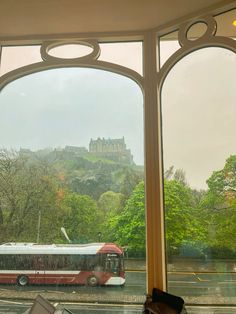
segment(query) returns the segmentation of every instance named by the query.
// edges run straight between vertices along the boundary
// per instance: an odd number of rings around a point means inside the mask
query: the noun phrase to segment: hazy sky
[[[5,147],[37,149],[48,147],[63,147],[67,145],[84,146],[88,148],[90,139],[99,137],[110,138],[120,138],[124,136],[128,148],[130,148],[137,164],[143,163],[143,107],[142,94],[136,83],[124,77],[105,71],[80,68],[65,68],[41,72],[24,77],[13,82],[5,87],[0,95],[0,106],[1,110],[0,121],[0,144]]]
[[[172,165],[176,168],[182,168],[186,173],[187,179],[191,186],[197,188],[206,188],[205,182],[214,170],[219,170],[223,168],[226,160],[230,155],[236,154],[236,99],[235,95],[236,87],[236,54],[228,50],[214,47],[199,50],[187,56],[175,65],[169,74],[163,87],[162,96],[163,128],[164,158],[165,169]]]
[[[1,110],[0,123],[0,142],[2,146],[17,148],[23,147],[35,150],[46,147],[63,147],[67,145],[84,146],[88,148],[90,139],[99,137],[110,138],[120,138],[124,136],[127,148],[131,149],[136,164],[143,164],[143,98],[141,90],[136,83],[126,77],[109,72],[100,70],[80,68],[65,68],[45,71],[19,79],[5,87],[0,95],[0,106]],[[100,59],[122,64],[142,73],[142,46],[140,42],[120,44],[101,44],[102,51]],[[41,61],[39,46],[17,47],[3,47],[2,58],[2,74],[19,67],[27,64]],[[53,50],[63,57],[76,57],[76,53],[89,53],[88,49],[83,49],[78,45],[70,45]]]
[[[130,79],[106,71],[74,68],[52,70],[38,73],[19,79],[5,87],[0,94],[0,140],[1,146],[16,148],[24,147],[35,150],[46,147],[64,147],[65,145],[88,146],[90,139],[99,137],[112,138],[118,138],[125,137],[127,148],[130,148],[137,164],[143,164],[143,98],[140,88]],[[226,158],[232,154],[236,154],[236,125],[235,121],[236,113],[235,93],[236,87],[236,55],[228,50],[217,48],[205,48],[189,55],[176,64],[169,74],[163,87],[162,99],[164,162],[165,168],[172,166],[185,170],[188,182],[191,186],[197,188],[206,188],[205,182],[212,172],[223,168]],[[140,72],[142,68],[141,57],[141,45],[133,43],[124,47],[117,45],[113,48],[106,43],[103,48],[102,58],[110,61],[121,62]],[[175,50],[179,48],[176,42],[164,42],[161,47],[162,63]],[[8,56],[12,55],[10,64],[11,68],[16,67],[15,62],[26,64],[29,60],[16,58],[14,63],[14,51],[8,51]],[[35,46],[31,53],[33,61],[37,62],[40,56]],[[3,53],[4,64],[7,59]],[[6,66],[2,73],[8,70]]]

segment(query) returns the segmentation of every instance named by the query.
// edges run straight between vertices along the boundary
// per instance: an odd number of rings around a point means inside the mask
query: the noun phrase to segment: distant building
[[[119,162],[131,164],[133,164],[133,157],[130,150],[126,148],[124,137],[120,139],[112,139],[98,138],[95,140],[91,139],[89,145],[89,153]]]
[[[64,151],[69,152],[71,152],[75,153],[79,155],[83,155],[88,153],[88,152],[87,148],[83,147],[73,146],[65,146]]]

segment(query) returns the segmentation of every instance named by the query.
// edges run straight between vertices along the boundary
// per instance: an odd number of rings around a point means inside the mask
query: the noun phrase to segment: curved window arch
[[[173,293],[182,295],[187,302],[191,302],[191,296],[198,294],[198,302],[213,304],[215,297],[215,289],[224,298],[229,292],[232,296],[235,292],[233,285],[224,286],[224,282],[230,280],[233,271],[234,241],[232,236],[235,228],[234,211],[233,162],[235,153],[234,142],[236,107],[234,101],[236,58],[236,54],[232,51],[223,47],[202,47],[179,60],[170,70],[163,83],[161,97],[162,111],[163,152],[165,181],[164,185],[166,228],[168,264],[168,289]],[[175,280],[181,281],[183,274],[194,282],[196,276],[196,285],[189,285],[188,290],[175,285]],[[210,282],[215,288],[205,293]]]
[[[235,32],[231,27],[231,33],[223,34],[225,30],[224,19],[220,19],[223,27],[219,28],[216,34],[213,28],[200,38],[195,41],[191,39],[186,42],[181,40],[182,46],[177,53],[168,59],[161,69],[157,66],[157,55],[159,48],[157,42],[163,34],[176,29],[185,36],[187,29],[198,22],[197,16],[191,21],[186,23],[185,18],[168,24],[168,29],[159,28],[131,33],[130,32],[94,34],[84,34],[92,38],[96,37],[103,41],[105,46],[110,40],[118,42],[123,38],[132,40],[143,39],[143,73],[139,70],[141,77],[133,72],[107,62],[100,62],[103,58],[99,59],[97,54],[88,60],[86,56],[81,62],[64,60],[59,62],[46,60],[43,66],[39,66],[38,70],[42,70],[67,66],[72,68],[79,65],[85,68],[89,66],[98,69],[104,69],[123,74],[133,79],[140,85],[144,92],[144,108],[145,150],[146,199],[147,243],[147,292],[151,293],[153,287],[157,287],[165,290],[165,255],[163,221],[162,182],[162,157],[161,140],[160,93],[162,85],[168,73],[172,68],[182,57],[192,53],[197,49],[209,47],[223,47],[235,52],[235,43],[232,39]],[[169,258],[167,266],[168,272],[172,271],[171,277],[168,277],[169,281],[175,284],[174,293],[181,295],[181,291],[176,289],[176,286],[180,287],[180,282],[184,285],[190,287],[194,286],[205,289],[209,292],[213,291],[219,296],[219,289],[214,289],[216,283],[211,281],[208,287],[209,277],[191,273],[189,278],[184,275],[178,283],[178,272],[176,272],[171,260]],[[46,41],[49,37],[47,34],[42,34],[42,38],[35,39],[30,36],[26,38],[23,35],[19,38],[2,38],[2,43],[7,45],[12,43],[19,44],[36,44],[43,44],[43,37]],[[6,75],[0,79],[1,87],[7,84],[13,79],[21,77],[17,70],[10,75]],[[34,72],[33,66],[28,68],[23,68],[22,76]],[[219,277],[226,271],[222,268],[222,264],[217,264]],[[221,212],[228,208],[217,203],[216,210]],[[194,297],[193,299],[188,296],[186,302],[192,303],[201,299]],[[36,216],[38,223],[43,218],[43,214],[37,211]],[[183,172],[179,171],[175,176],[179,179],[184,179]],[[209,17],[203,17],[198,21],[208,24]],[[227,296],[234,296],[234,291],[229,288]],[[58,199],[63,198],[63,192],[59,188]],[[212,11],[212,15],[219,11],[219,7],[215,7]],[[231,183],[230,171],[225,181]],[[81,37],[81,34],[69,35],[68,38],[75,37]],[[144,297],[135,300],[140,304],[144,301]],[[227,191],[227,197],[232,198],[232,191]],[[224,6],[225,10],[233,7],[233,4]],[[64,174],[60,173],[59,177],[63,182],[64,178]],[[182,252],[184,253],[189,252],[189,245]],[[109,193],[104,196],[103,201],[110,197]],[[183,195],[188,196],[188,192],[183,189]],[[130,254],[124,246],[126,257]],[[100,232],[96,235],[100,240],[102,236]],[[181,222],[185,221],[182,216],[178,217]],[[213,236],[216,233],[213,227],[211,230]],[[57,221],[58,217],[53,215],[53,220]],[[217,302],[222,302],[222,298],[217,298]],[[235,10],[232,10],[230,16],[233,16]],[[144,189],[141,184],[138,189]],[[135,210],[137,203],[133,202]],[[93,276],[91,282],[96,282]],[[76,301],[78,301],[78,295],[75,295]],[[169,40],[176,40],[175,36]],[[31,184],[30,179],[25,182]],[[183,231],[179,228],[179,235]],[[172,186],[167,186],[171,191]],[[222,282],[221,288],[226,283]],[[144,201],[142,198],[138,204]],[[136,228],[139,224],[133,224]],[[140,277],[136,273],[135,278]],[[223,38],[222,34],[228,36]],[[94,204],[90,203],[92,209]],[[232,278],[228,277],[230,283]],[[228,302],[229,298],[223,301]],[[218,176],[210,181],[214,181]],[[50,38],[55,37],[51,34]],[[124,182],[129,183],[128,179]],[[190,37],[194,35],[189,33]],[[203,301],[209,302],[209,299]],[[178,25],[183,22],[182,26]],[[230,213],[227,217],[231,217]],[[31,229],[35,228],[35,224]],[[125,297],[122,301],[126,301]],[[48,43],[45,44],[47,48]],[[142,211],[135,211],[143,213]]]
[[[4,86],[0,92],[1,126],[1,146],[0,154],[2,163],[12,162],[17,168],[14,172],[11,164],[9,173],[4,173],[9,184],[3,192],[3,180],[0,185],[3,204],[1,238],[11,242],[63,243],[67,242],[60,230],[63,226],[73,243],[83,244],[93,242],[114,242],[122,247],[125,257],[138,259],[138,267],[142,268],[141,277],[137,279],[142,286],[141,290],[134,290],[133,297],[139,299],[141,304],[144,300],[146,272],[145,274],[145,227],[143,133],[143,94],[138,84],[126,76],[106,70],[70,64],[71,66],[46,69],[42,68],[40,72],[35,72],[34,65],[29,70],[36,73],[27,73],[29,68],[24,67],[22,78],[20,69],[15,72],[17,78],[8,73],[9,82],[2,80]],[[124,284],[124,271],[129,269],[129,259],[124,270],[122,261],[112,256],[112,251],[109,256],[98,259],[103,264],[93,269],[98,277],[98,272],[107,268],[113,273],[110,265],[115,265],[114,278],[106,278],[107,284]],[[17,205],[13,208],[8,201],[6,192],[12,188],[15,193],[10,197]],[[110,301],[115,287],[110,288],[108,295]],[[88,282],[95,285],[99,282],[92,277]],[[131,200],[138,203],[139,212]],[[102,276],[107,277],[108,269]],[[130,229],[128,234],[123,229]],[[88,270],[93,271],[92,264]],[[61,290],[57,286],[54,291]],[[0,167],[0,173],[4,170]]]

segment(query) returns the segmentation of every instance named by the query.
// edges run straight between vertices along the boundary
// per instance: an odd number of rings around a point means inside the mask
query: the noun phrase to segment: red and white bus
[[[101,285],[124,285],[125,281],[125,276],[123,258],[123,250],[118,246],[112,243],[94,243],[81,245],[73,244],[54,244],[46,245],[31,243],[8,243],[0,245],[0,283],[11,284],[17,283],[22,286],[29,284],[77,284],[94,286]]]

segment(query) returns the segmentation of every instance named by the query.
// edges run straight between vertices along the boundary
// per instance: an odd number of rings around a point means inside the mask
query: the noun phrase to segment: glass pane
[[[86,68],[64,68],[44,71],[26,76],[9,83],[0,93],[0,143],[0,225],[0,261],[3,270],[10,267],[11,276],[2,278],[0,269],[0,288],[4,281],[4,296],[11,295],[13,290],[21,299],[30,284],[30,291],[38,291],[36,284],[41,284],[40,290],[44,292],[50,290],[59,300],[63,300],[63,295],[73,301],[113,303],[136,303],[140,313],[145,296],[145,234],[143,152],[143,95],[138,85],[126,77],[105,71]]]
[[[82,57],[87,55],[91,53],[93,50],[92,48],[85,45],[79,44],[64,44],[50,49],[48,53],[49,53],[49,55],[59,58],[71,59],[76,58]]]
[[[231,51],[221,48],[211,48],[199,49],[185,57],[174,66],[167,77],[162,90],[163,148],[164,152],[165,183],[164,187],[166,230],[168,261],[168,290],[175,294],[183,296],[187,303],[206,304],[231,304],[236,297],[235,276],[235,262],[236,252],[235,248],[236,214],[235,208],[236,200],[235,189],[236,176],[235,121],[236,114],[235,97],[235,91],[236,55]]]
[[[163,65],[177,50],[181,48],[178,42],[178,33],[177,31],[168,34],[164,36],[160,37],[159,42],[160,47],[159,52],[160,66],[164,66]]]
[[[187,32],[186,37],[187,35],[188,40],[192,40],[193,41],[197,39],[202,37],[204,35],[208,28],[206,24],[202,22],[198,22],[194,24],[193,24]]]
[[[24,66],[38,62],[41,62],[42,60],[40,52],[40,48],[39,44],[34,46],[10,46],[4,47],[3,45],[2,49],[0,61],[1,61],[0,66],[0,76],[8,72],[16,69],[20,67]]]
[[[99,58],[99,60],[101,60],[118,64],[129,68],[133,70],[134,70],[142,75],[143,74],[142,53],[142,42],[120,42],[118,43],[100,43],[101,50],[101,54]]]

